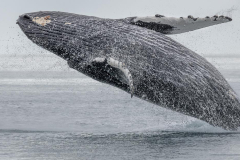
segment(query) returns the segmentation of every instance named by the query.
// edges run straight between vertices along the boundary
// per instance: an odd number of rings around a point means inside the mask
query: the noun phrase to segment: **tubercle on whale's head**
[[[17,23],[26,36],[33,42],[39,46],[50,51],[67,60],[71,55],[69,54],[74,52],[73,49],[77,50],[81,47],[81,43],[78,42],[78,38],[75,36],[77,35],[76,28],[74,23],[77,19],[75,17],[79,18],[77,20],[81,20],[82,16],[77,16],[69,13],[45,11],[41,11],[39,12],[27,13],[22,15],[18,17]]]

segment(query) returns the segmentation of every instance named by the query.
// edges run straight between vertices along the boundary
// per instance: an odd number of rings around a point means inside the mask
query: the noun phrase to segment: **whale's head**
[[[45,48],[47,47],[48,40],[52,39],[53,41],[53,37],[55,37],[55,41],[59,41],[61,40],[59,36],[55,36],[55,34],[54,34],[57,30],[57,22],[53,23],[55,24],[51,23],[55,20],[53,20],[54,13],[39,12],[35,12],[33,13],[27,13],[20,16],[19,17],[17,21],[17,23],[20,27],[26,36],[31,40],[37,44]]]
[[[82,40],[88,31],[90,32],[89,28],[87,29],[85,21],[86,22],[88,18],[89,20],[88,16],[79,15],[59,12],[40,11],[40,12],[27,13],[22,15],[18,17],[17,23],[26,36],[33,42],[39,46],[52,52],[65,59],[68,59],[72,55],[80,52],[80,50],[84,47],[82,44]]]

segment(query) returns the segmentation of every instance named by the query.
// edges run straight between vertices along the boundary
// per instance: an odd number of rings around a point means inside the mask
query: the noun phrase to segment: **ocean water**
[[[44,54],[38,56],[33,55],[0,55],[0,160],[58,160],[62,159],[67,160],[85,159],[108,160],[120,160],[124,159],[139,160],[145,159],[150,160],[168,159],[181,160],[240,160],[240,131],[230,132],[224,130],[220,128],[214,127],[200,120],[177,113],[149,103],[135,97],[131,98],[130,95],[121,90],[108,85],[93,80],[73,70],[69,69],[65,62],[55,56]],[[212,56],[206,58],[218,68],[239,96],[240,94],[240,56]]]

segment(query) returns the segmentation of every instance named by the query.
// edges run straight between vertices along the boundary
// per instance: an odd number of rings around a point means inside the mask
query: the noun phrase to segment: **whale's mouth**
[[[27,37],[30,38],[29,36],[30,30],[29,29],[31,20],[32,21],[30,16],[26,14],[24,15],[19,16],[19,18],[18,18],[16,23]]]
[[[26,14],[19,16],[19,18],[17,20],[16,25],[17,23],[24,32],[25,28],[29,23],[32,19],[32,17],[30,15]]]

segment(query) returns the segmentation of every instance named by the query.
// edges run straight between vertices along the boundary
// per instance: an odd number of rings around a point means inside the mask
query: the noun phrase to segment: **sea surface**
[[[105,84],[93,80],[69,68],[64,61],[57,57],[49,54],[33,55],[0,55],[0,160],[116,160],[171,160],[240,160],[240,131],[232,132],[225,131],[220,128],[214,127],[200,120],[177,113],[149,103],[135,97],[131,98],[130,95],[121,90]],[[239,96],[240,94],[240,56],[229,56],[210,56],[205,58],[217,67],[227,80]]]

